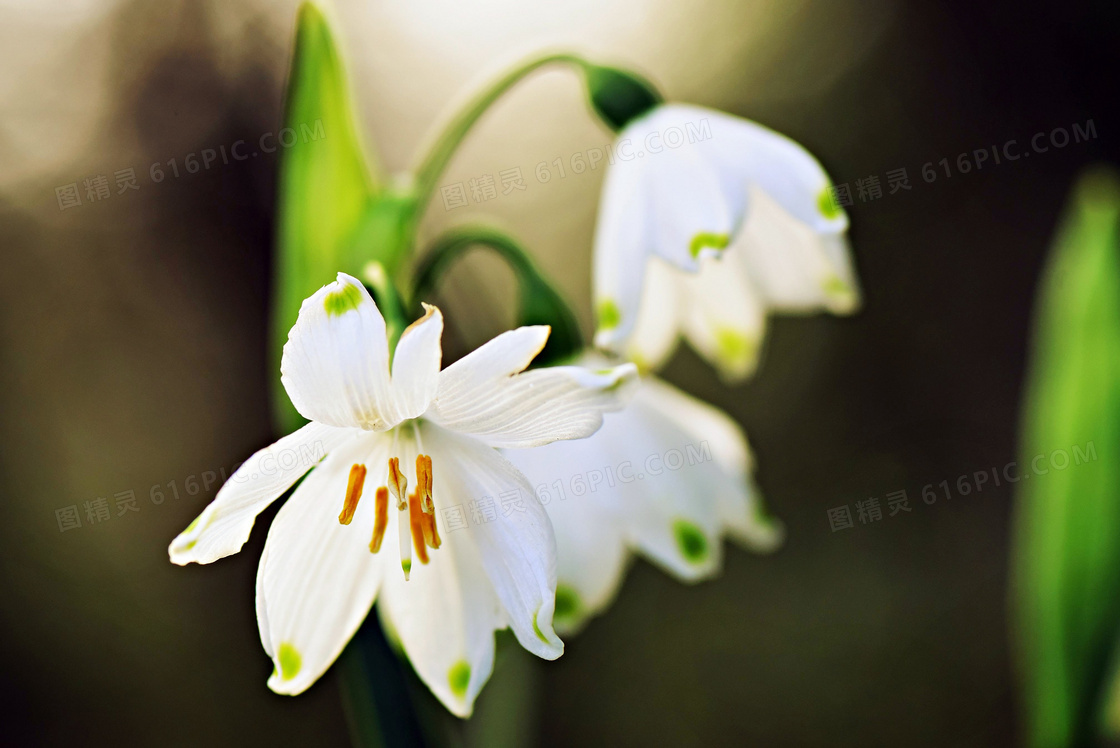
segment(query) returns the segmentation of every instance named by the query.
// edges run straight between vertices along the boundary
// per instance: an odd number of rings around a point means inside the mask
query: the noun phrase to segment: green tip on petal
[[[757,352],[757,343],[753,338],[739,331],[730,328],[722,327],[715,330],[715,338],[718,355],[721,360],[732,363],[736,363],[751,360]]]
[[[401,565],[407,580],[409,574],[411,570],[412,565],[411,560],[402,560]]]
[[[640,375],[644,375],[652,371],[653,367],[650,362],[638,352],[634,350],[629,350],[626,355],[630,362],[634,364]]]
[[[183,532],[183,534],[189,533],[196,528],[200,521],[203,515],[199,515],[189,524]]]
[[[855,312],[860,303],[857,293],[850,285],[837,276],[831,275],[824,280],[821,285],[823,291],[830,302],[827,307],[834,313],[845,314]]]
[[[349,283],[345,283],[340,290],[329,293],[324,300],[324,307],[329,316],[340,316],[351,310],[357,309],[363,300],[363,294],[358,287]]]
[[[817,202],[820,213],[826,218],[830,220],[843,215],[843,210],[839,204],[834,200],[830,186],[827,186],[819,193]]]
[[[301,668],[301,656],[296,648],[288,642],[281,643],[277,651],[277,657],[280,677],[284,680],[290,680],[297,676]]]
[[[534,631],[538,637],[542,642],[549,643],[549,639],[545,635],[539,627],[537,619],[538,613],[534,613],[532,620],[533,627]]]
[[[597,313],[598,329],[603,330],[608,330],[616,328],[620,323],[622,318],[622,314],[616,303],[611,299],[605,299],[598,304]]]
[[[726,248],[729,243],[729,236],[726,234],[720,234],[709,232],[702,232],[695,235],[691,241],[689,249],[691,257],[698,258],[703,249],[710,247],[720,251]]]
[[[468,662],[464,660],[460,660],[451,667],[448,674],[449,685],[454,695],[460,699],[465,696],[470,680],[471,668]]]
[[[563,584],[558,584],[556,589],[555,598],[555,604],[554,621],[558,623],[569,621],[578,616],[581,606],[581,602],[578,593],[570,586]]]
[[[674,522],[672,528],[674,537],[680,551],[686,560],[695,564],[702,563],[709,555],[709,543],[707,538],[699,527],[690,521],[679,519]]]
[[[841,296],[850,294],[850,288],[843,280],[836,276],[831,276],[823,282],[822,287],[826,294],[833,296]]]

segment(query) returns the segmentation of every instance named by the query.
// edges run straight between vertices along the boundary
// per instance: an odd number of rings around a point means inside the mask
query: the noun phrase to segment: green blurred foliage
[[[1025,473],[1019,487],[1019,516],[1013,594],[1020,639],[1029,745],[1040,747],[1086,745],[1095,739],[1107,672],[1120,620],[1120,441],[1120,182],[1114,173],[1100,170],[1087,173],[1078,183],[1045,270],[1037,302],[1033,354],[1025,398],[1021,453],[1024,465],[1034,457],[1078,445],[1090,453],[1090,460],[1042,475]]]

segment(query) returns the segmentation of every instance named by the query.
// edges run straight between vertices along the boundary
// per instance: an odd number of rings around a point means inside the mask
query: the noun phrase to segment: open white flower
[[[667,359],[681,334],[728,379],[739,379],[754,371],[768,311],[851,313],[859,304],[859,294],[846,236],[848,217],[832,198],[829,178],[815,158],[797,143],[758,124],[714,110],[671,103],[659,106],[627,125],[618,135],[616,161],[607,171],[595,240],[594,291],[598,321],[595,344],[653,369]]]
[[[637,379],[632,365],[593,374],[576,366],[523,371],[547,341],[548,327],[527,327],[504,333],[440,372],[442,316],[434,306],[403,332],[390,363],[385,320],[365,288],[354,278],[342,274],[304,302],[283,353],[282,381],[294,405],[311,423],[250,457],[196,520],[172,542],[169,551],[173,563],[208,563],[241,549],[258,514],[313,467],[281,509],[270,527],[258,570],[256,608],[262,644],[276,665],[268,687],[285,695],[303,692],[331,665],[363,621],[375,600],[420,677],[453,713],[466,717],[493,667],[494,630],[511,627],[522,647],[546,659],[558,658],[564,647],[554,632],[555,542],[548,518],[526,479],[495,448],[523,448],[588,436],[600,427],[603,409],[618,408],[624,387]],[[435,511],[519,491],[518,510],[494,522],[470,525],[468,531],[446,532]],[[408,493],[409,468],[415,464],[414,492]]]
[[[588,439],[553,444],[539,449],[510,452],[506,455],[536,486],[554,528],[557,543],[558,577],[554,623],[561,632],[575,632],[612,602],[624,576],[632,550],[684,582],[696,582],[719,572],[725,534],[756,551],[770,551],[779,545],[784,534],[780,524],[766,516],[751,477],[752,459],[742,430],[726,414],[651,376],[646,377],[623,412],[606,414],[603,427]]]

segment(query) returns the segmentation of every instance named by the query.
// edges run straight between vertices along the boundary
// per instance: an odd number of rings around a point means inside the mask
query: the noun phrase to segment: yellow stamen
[[[353,518],[362,492],[367,470],[364,464],[354,464],[351,468],[342,511],[339,516],[339,522],[344,525],[349,525]]]
[[[419,454],[416,459],[417,493],[421,501],[421,509],[426,513],[430,515],[434,512],[434,505],[432,499],[432,461],[429,455]]]
[[[429,559],[425,542],[425,536],[423,526],[423,518],[427,515],[421,510],[418,498],[417,493],[413,493],[409,498],[409,522],[411,530],[412,541],[416,551],[416,555],[422,564],[427,564]]]
[[[376,489],[375,501],[376,515],[374,528],[371,542],[369,546],[371,552],[376,553],[379,551],[387,528],[388,518],[388,489],[383,486]]]
[[[407,479],[401,472],[399,466],[399,458],[392,456],[389,460],[389,489],[397,500],[397,508],[403,510],[405,507],[407,492]]]

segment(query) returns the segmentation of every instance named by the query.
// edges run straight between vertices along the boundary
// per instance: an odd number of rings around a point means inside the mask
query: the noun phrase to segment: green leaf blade
[[[1086,745],[1095,736],[1107,672],[1120,622],[1120,183],[1112,173],[1098,172],[1081,179],[1045,271],[1037,304],[1033,356],[1027,384],[1022,438],[1013,596],[1021,651],[1030,746]],[[1056,470],[1049,457],[1058,449],[1076,456],[1075,446],[1090,458]],[[1037,455],[1047,455],[1037,463],[1046,474],[1035,473],[1030,463]]]
[[[356,274],[361,265],[354,248],[357,229],[380,190],[371,173],[362,145],[342,60],[326,18],[314,3],[303,4],[298,15],[294,56],[288,84],[284,125],[301,134],[301,129],[322,132],[322,138],[298,141],[280,152],[278,210],[278,243],[273,299],[270,356],[273,375],[274,415],[281,433],[287,433],[303,423],[280,384],[279,369],[282,349],[303,300],[332,279],[339,270]]]

